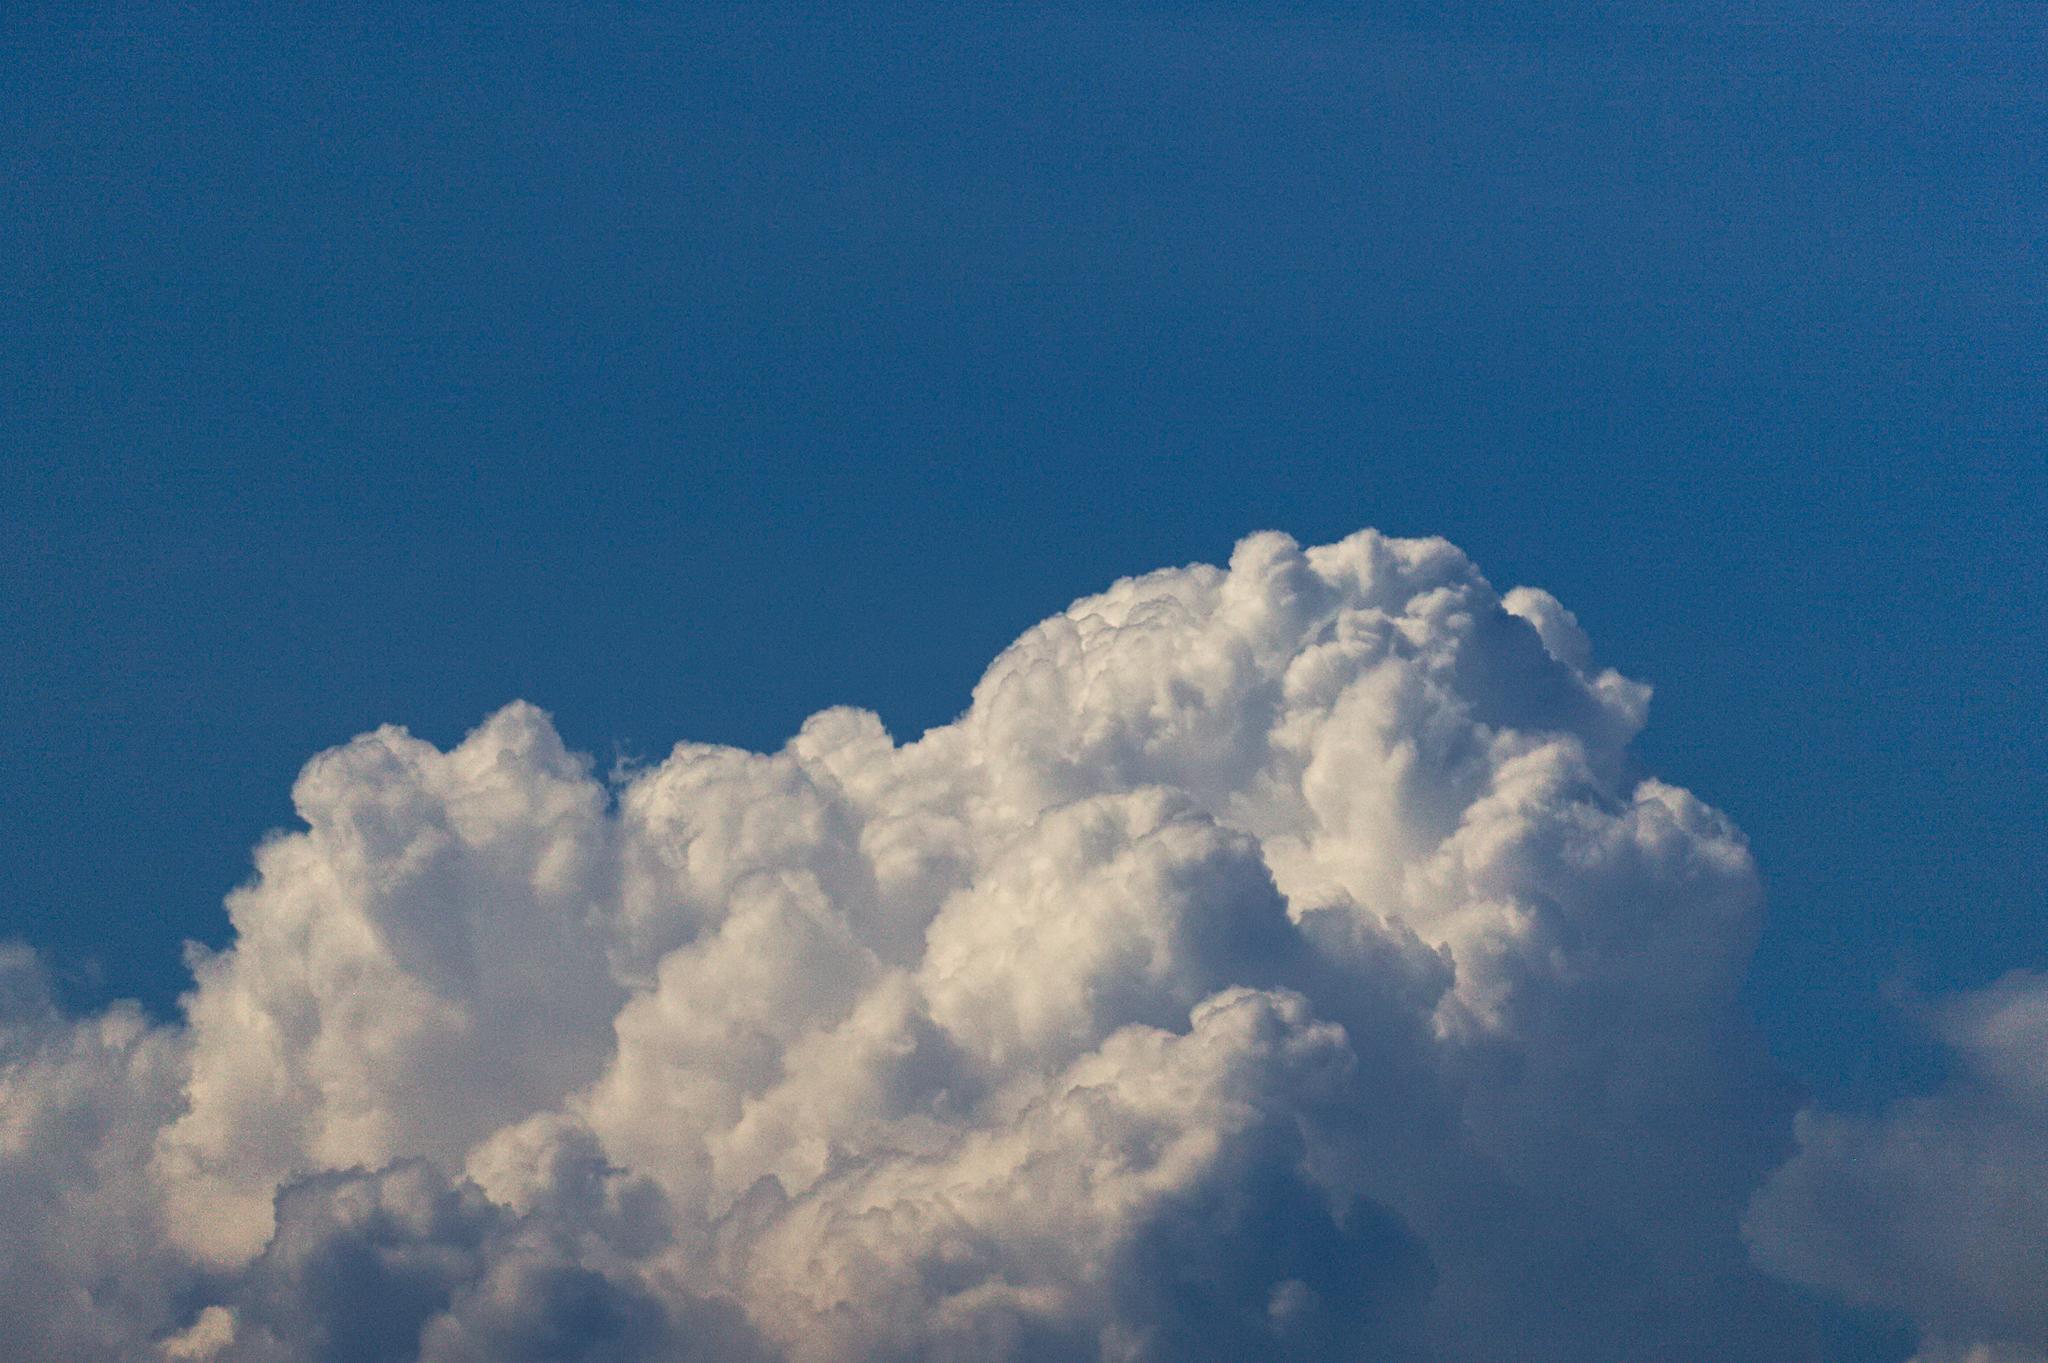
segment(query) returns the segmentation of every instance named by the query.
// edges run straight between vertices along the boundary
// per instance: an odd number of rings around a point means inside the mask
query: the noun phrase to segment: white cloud
[[[1922,1363],[2039,1363],[2048,1357],[2048,977],[2021,972],[1936,1007],[1930,1020],[1955,1057],[1954,1073],[1935,1093],[1899,1103],[1872,1117],[1808,1110],[1798,1117],[1798,1151],[1758,1195],[1747,1225],[1761,1258],[1776,1270],[1864,1304],[1904,1312],[1929,1332]]]
[[[157,1132],[175,1114],[186,1072],[187,1041],[178,1030],[151,1027],[134,1006],[121,1005],[95,1017],[73,1020],[59,1014],[43,969],[25,947],[0,944],[0,1227],[0,1320],[7,1321],[8,1349],[25,1360],[95,1357],[116,1358],[169,1311],[191,1275],[146,1249],[165,1237],[146,1169]]]
[[[67,1020],[25,984],[0,1091],[0,1201],[13,1225],[0,1288],[27,1323],[24,1359],[781,1358],[793,1363],[927,1359],[1786,1359],[1806,1353],[1790,1297],[1750,1267],[1736,1227],[1747,1194],[1782,1155],[1792,1103],[1745,1026],[1734,995],[1758,925],[1758,883],[1739,834],[1712,809],[1639,773],[1626,745],[1645,720],[1647,688],[1592,667],[1584,632],[1547,593],[1496,593],[1453,546],[1365,534],[1319,549],[1254,535],[1230,562],[1127,579],[1034,628],[994,661],[961,719],[898,747],[871,714],[829,710],[774,755],[684,744],[660,764],[602,782],[531,706],[509,706],[447,753],[387,728],[313,760],[294,789],[304,827],[259,848],[256,880],[230,898],[234,944],[197,962],[183,1023],[151,1029],[132,1010]]]

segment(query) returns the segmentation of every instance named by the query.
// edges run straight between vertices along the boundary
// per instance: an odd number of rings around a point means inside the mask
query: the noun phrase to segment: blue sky
[[[659,757],[680,736],[773,748],[825,704],[871,706],[901,739],[956,716],[989,658],[1027,625],[1124,573],[1223,556],[1260,527],[1323,543],[1363,526],[1453,539],[1501,586],[1542,585],[1579,613],[1601,660],[1657,687],[1643,763],[1728,811],[1751,838],[1771,900],[1748,991],[1774,1054],[1812,1091],[1854,1108],[1927,1084],[1939,1061],[1913,1021],[1913,999],[2048,963],[2044,639],[2048,31],[2025,5],[1570,6],[1506,20],[1484,7],[1389,6],[1369,17],[1304,5],[945,9],[425,6],[374,18],[299,7],[9,7],[0,143],[9,194],[0,265],[0,931],[44,948],[79,1001],[134,994],[166,1010],[185,981],[179,943],[228,939],[221,907],[308,755],[389,720],[445,746],[507,699],[530,698],[599,760]]]

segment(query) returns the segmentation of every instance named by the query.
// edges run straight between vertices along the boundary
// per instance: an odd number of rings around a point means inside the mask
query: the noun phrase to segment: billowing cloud
[[[659,764],[601,779],[531,705],[508,706],[447,753],[389,727],[313,759],[293,790],[303,827],[260,846],[253,881],[229,897],[233,944],[195,957],[181,1022],[153,1027],[133,1010],[62,1017],[25,952],[5,957],[0,1082],[0,1294],[24,1360],[776,1360],[799,1363],[917,1360],[1787,1360],[1811,1355],[1789,1292],[1751,1266],[1738,1226],[1749,1195],[1786,1154],[1794,1099],[1747,1028],[1735,994],[1758,929],[1758,881],[1739,833],[1712,808],[1640,771],[1627,746],[1647,716],[1647,688],[1602,670],[1572,615],[1542,591],[1496,592],[1452,545],[1366,534],[1307,551],[1271,533],[1244,540],[1230,562],[1130,578],[1031,629],[993,663],[959,720],[899,745],[870,713],[828,710],[772,755],[685,743]]]
[[[1868,1117],[1807,1110],[1797,1119],[1799,1150],[1759,1194],[1748,1223],[1761,1259],[1784,1274],[1870,1306],[1904,1311],[1929,1333],[1921,1363],[2040,1363],[2048,1358],[2048,977],[2021,972],[1935,1007],[1929,1020],[1954,1057],[1953,1073],[1939,1090]]]

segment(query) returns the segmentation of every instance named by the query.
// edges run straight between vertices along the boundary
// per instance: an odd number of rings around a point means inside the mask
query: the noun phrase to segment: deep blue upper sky
[[[1647,762],[1731,812],[1754,840],[1773,898],[1751,992],[1775,1049],[1805,1082],[1839,1102],[1871,1101],[1925,1076],[1903,999],[2048,961],[2044,651],[2048,522],[2048,22],[2020,5],[1571,6],[1507,23],[1478,7],[1383,6],[1372,20],[1305,5],[1012,9],[481,7],[6,7],[0,107],[0,928],[51,951],[83,1000],[130,992],[167,1007],[183,981],[179,942],[225,938],[221,904],[309,754],[386,720],[446,743],[506,699],[531,697],[603,762],[695,737],[774,747],[814,708],[862,703],[906,737],[959,711],[980,668],[1021,628],[1122,573],[1224,555],[1241,532],[1275,526],[1313,542],[1368,525],[1454,538],[1501,584],[1546,585],[1582,616],[1603,660],[1657,685]]]

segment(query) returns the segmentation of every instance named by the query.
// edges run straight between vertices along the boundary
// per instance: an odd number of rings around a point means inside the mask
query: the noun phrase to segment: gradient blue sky
[[[132,993],[167,1008],[184,981],[179,942],[225,940],[221,905],[310,753],[387,720],[446,743],[507,698],[531,697],[603,762],[695,737],[774,747],[814,708],[866,704],[903,737],[955,714],[992,653],[1028,624],[1123,573],[1222,555],[1261,526],[1320,541],[1362,526],[1452,537],[1500,583],[1547,586],[1581,615],[1602,659],[1657,686],[1646,764],[1729,810],[1754,841],[1773,899],[1750,990],[1775,1052],[1815,1092],[1854,1106],[1925,1082],[1932,1061],[1909,1017],[1915,995],[2048,963],[2043,698],[2048,23],[2026,5],[1561,6],[1508,22],[1485,7],[1299,5],[960,9],[421,6],[373,18],[310,7],[7,6],[0,102],[0,308],[0,929],[51,951],[81,1001]]]

